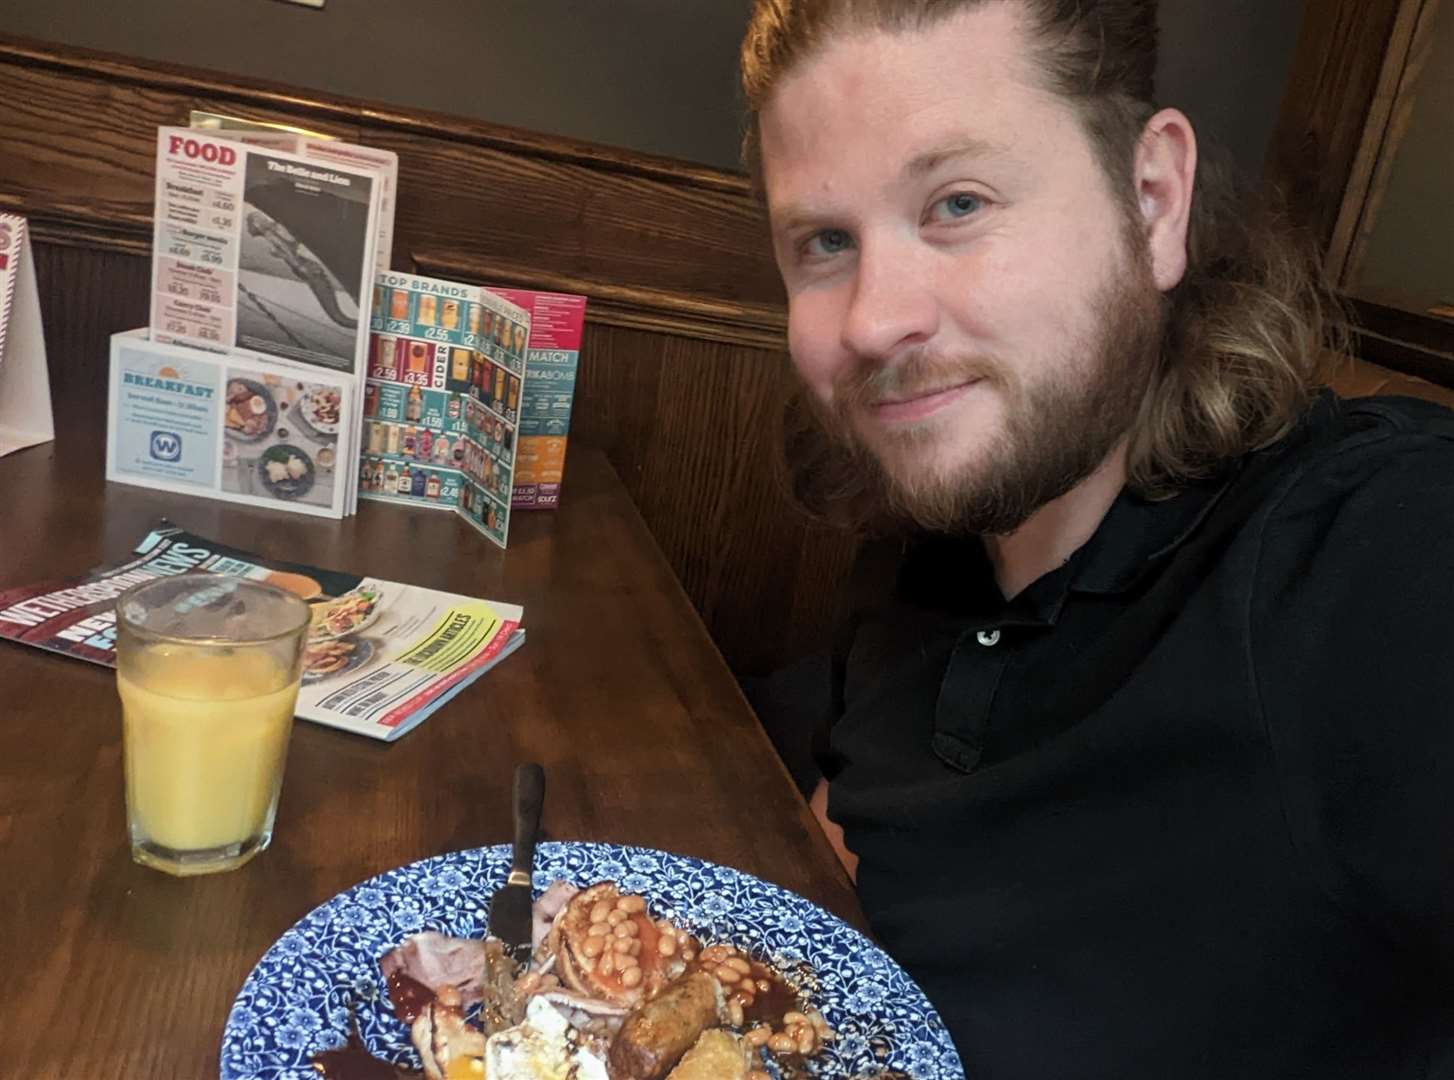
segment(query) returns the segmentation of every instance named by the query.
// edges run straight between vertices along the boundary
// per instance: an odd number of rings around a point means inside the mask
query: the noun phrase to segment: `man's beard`
[[[1163,299],[1152,279],[1143,240],[1097,295],[1099,316],[1087,339],[1069,343],[1035,383],[1015,379],[1012,363],[916,351],[890,367],[872,362],[849,372],[834,389],[833,405],[824,405],[807,393],[817,433],[827,444],[810,448],[802,430],[788,438],[789,465],[801,471],[793,479],[794,489],[813,510],[815,495],[825,515],[877,526],[910,524],[929,531],[970,535],[1011,534],[1041,508],[1088,478],[1134,428],[1159,358],[1164,317]],[[880,433],[880,445],[871,447],[853,427],[853,416],[886,394],[899,399],[963,383],[974,377],[984,382],[970,394],[990,389],[1003,401],[1003,422],[994,445],[977,449],[972,460],[940,468],[932,463],[933,448],[947,438],[941,421]],[[800,470],[819,471],[812,479]]]

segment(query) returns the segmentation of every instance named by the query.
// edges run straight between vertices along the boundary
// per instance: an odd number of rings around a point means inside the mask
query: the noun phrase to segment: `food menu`
[[[350,484],[359,436],[356,379],[321,369],[267,361],[246,353],[216,354],[152,341],[144,329],[113,336],[111,348],[106,477],[112,481],[335,518],[352,512]]]
[[[103,665],[115,666],[115,599],[130,586],[159,577],[190,573],[214,573],[260,580],[294,593],[310,604],[313,613],[296,712],[303,719],[388,741],[399,738],[524,643],[522,607],[264,558],[183,531],[162,521],[138,544],[127,561],[95,570],[83,577],[0,590],[0,637]]]
[[[373,329],[363,411],[365,432],[359,469],[359,490],[361,497],[454,510],[500,546],[506,545],[530,315],[528,311],[475,286],[392,272],[377,275],[373,300]]]
[[[154,340],[214,350],[247,351],[351,374],[363,371],[368,341],[369,304],[380,226],[381,174],[361,161],[321,161],[299,154],[253,146],[205,131],[163,126],[158,133],[151,324]]]
[[[491,291],[532,313],[526,357],[529,375],[524,383],[519,412],[519,433],[512,502],[514,508],[554,509],[558,507],[583,330],[587,298],[583,296],[489,286]]]

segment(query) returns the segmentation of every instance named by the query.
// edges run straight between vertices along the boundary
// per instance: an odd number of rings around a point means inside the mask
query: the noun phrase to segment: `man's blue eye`
[[[811,237],[808,242],[809,254],[832,255],[845,250],[851,246],[851,239],[846,231],[838,229],[828,229],[820,232]]]
[[[951,218],[961,218],[969,216],[983,208],[983,201],[977,196],[970,193],[961,192],[948,196],[937,203],[935,209],[943,208],[942,215]]]

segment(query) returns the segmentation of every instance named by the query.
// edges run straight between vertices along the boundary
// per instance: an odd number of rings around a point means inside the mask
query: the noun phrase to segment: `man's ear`
[[[1134,169],[1136,203],[1142,216],[1154,281],[1161,292],[1169,291],[1181,281],[1187,267],[1187,237],[1197,164],[1197,146],[1195,133],[1188,118],[1177,109],[1162,109],[1147,122],[1137,146]]]

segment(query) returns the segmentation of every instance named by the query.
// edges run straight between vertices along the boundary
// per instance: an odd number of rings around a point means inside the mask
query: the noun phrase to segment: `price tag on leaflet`
[[[54,430],[47,364],[34,262],[25,218],[0,213],[0,456],[54,439]]]

